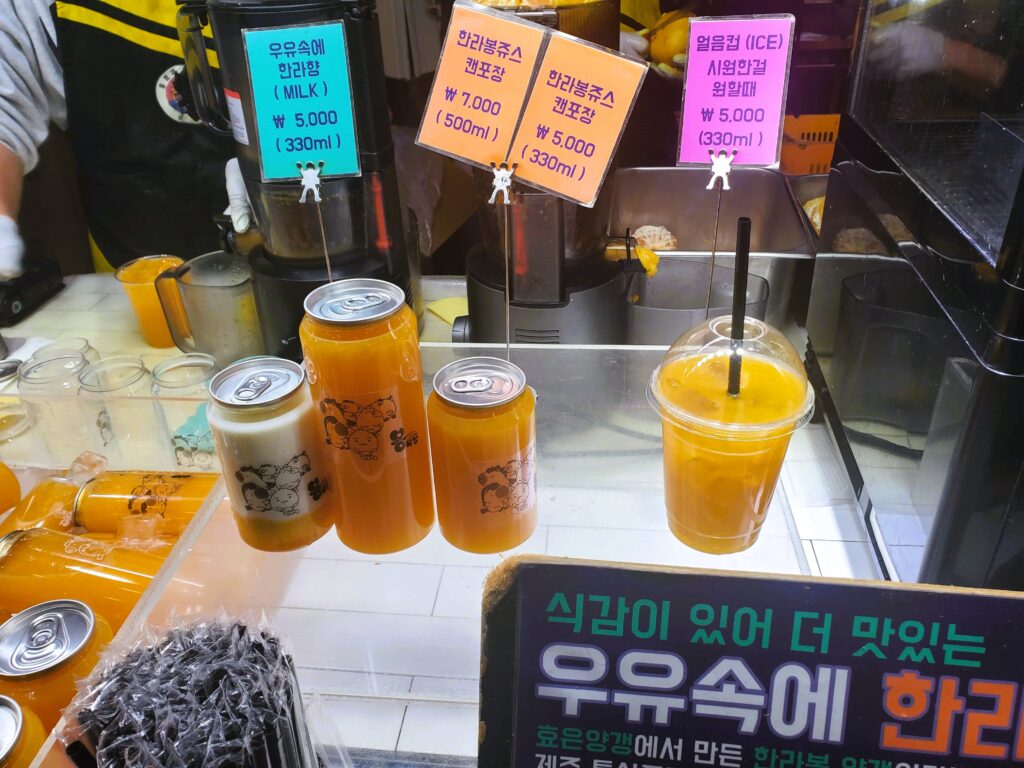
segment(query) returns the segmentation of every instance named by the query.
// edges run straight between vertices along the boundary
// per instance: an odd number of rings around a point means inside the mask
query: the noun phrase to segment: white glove
[[[942,70],[945,39],[941,33],[910,20],[891,24],[873,33],[869,40],[869,61],[886,73],[900,80],[904,80]]]
[[[6,216],[0,216],[0,279],[6,279],[18,276],[22,271],[22,259],[24,248],[18,229],[16,221]]]
[[[251,207],[244,180],[242,176],[237,158],[232,158],[226,163],[225,172],[226,189],[229,203],[224,213],[230,215],[234,230],[238,233],[243,233],[249,230],[252,225],[252,216]]]
[[[643,61],[647,60],[649,52],[649,41],[642,35],[635,33],[619,31],[619,51],[631,58]]]

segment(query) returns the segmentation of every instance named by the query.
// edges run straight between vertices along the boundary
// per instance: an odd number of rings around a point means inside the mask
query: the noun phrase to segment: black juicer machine
[[[250,254],[255,295],[266,352],[297,360],[302,356],[297,334],[307,293],[332,278],[371,277],[392,281],[410,295],[410,278],[404,226],[395,170],[376,3],[370,0],[179,0],[178,29],[198,116],[214,132],[235,135],[236,152],[263,244]],[[342,22],[348,61],[359,175],[333,176],[326,167],[319,187],[320,203],[300,202],[303,190],[298,167],[294,179],[264,180],[249,59],[246,54],[243,31]],[[319,88],[336,86],[345,73],[329,63],[312,82]],[[219,61],[219,74],[210,64],[202,31],[209,22]],[[317,162],[319,147],[307,139],[308,150],[301,159]],[[302,55],[284,57],[277,66],[303,65]],[[288,113],[302,110],[301,100],[293,108],[287,101]]]
[[[509,276],[509,339],[514,343],[616,344],[626,342],[626,291],[628,279],[620,263],[609,262],[604,257],[612,191],[607,181],[593,208],[586,208],[516,184],[516,194],[508,214]],[[468,252],[466,277],[469,315],[455,319],[453,342],[493,343],[505,341],[505,206],[487,204],[492,190],[492,174],[477,170],[475,180],[484,242]],[[589,3],[546,9],[525,8],[507,12],[609,48],[617,48],[620,0],[598,0]]]

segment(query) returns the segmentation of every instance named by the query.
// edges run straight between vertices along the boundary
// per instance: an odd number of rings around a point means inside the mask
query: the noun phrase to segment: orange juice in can
[[[119,628],[163,563],[163,558],[139,550],[41,528],[25,531],[16,531],[0,538],[0,612],[15,613],[41,602],[68,597],[86,602],[115,628]]]
[[[217,476],[213,474],[184,473],[106,472],[85,483],[78,492],[74,502],[73,524],[91,533],[117,533],[125,526],[125,521],[137,516],[158,516],[161,520],[161,534],[176,536],[185,528],[211,491]]]
[[[84,603],[76,600],[60,599],[37,604],[17,613],[0,626],[0,693],[24,703],[37,715],[45,731],[49,732],[56,724],[62,711],[76,694],[76,681],[89,675],[99,658],[101,651],[112,639],[111,627]]]
[[[254,357],[233,364],[214,376],[210,387],[211,399],[207,414],[239,533],[250,546],[263,551],[288,551],[311,544],[329,530],[333,522],[333,509],[338,497],[330,478],[317,412],[309,392],[301,365],[276,357]]]
[[[24,530],[34,528],[47,528],[53,530],[68,531],[73,525],[73,515],[74,501],[79,491],[77,486],[60,477],[50,477],[42,480],[27,494],[20,501],[0,525],[0,537],[15,530]]]
[[[311,292],[305,302],[306,315],[300,326],[300,338],[314,400],[320,412],[321,438],[332,465],[332,481],[339,496],[335,526],[341,541],[356,551],[375,554],[402,551],[424,538],[433,526],[435,516],[416,319],[398,286],[374,279],[348,279],[325,285]]]
[[[537,525],[537,501],[535,461],[535,397],[520,368],[497,358],[473,357],[450,363],[437,372],[427,406],[431,452],[439,522],[444,537],[457,548],[476,553],[496,553],[518,546],[528,539]]]
[[[0,768],[13,768],[29,765],[41,748],[46,738],[47,734],[38,716],[30,709],[7,696],[0,695]]]
[[[84,533],[81,537],[91,540],[125,548],[138,550],[164,558],[169,554],[177,542],[176,537],[160,536],[149,536],[125,537],[110,533]]]

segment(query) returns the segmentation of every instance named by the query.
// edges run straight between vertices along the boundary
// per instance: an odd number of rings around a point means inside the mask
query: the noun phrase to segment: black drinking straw
[[[740,217],[737,223],[735,272],[734,277],[731,333],[732,351],[730,359],[728,381],[728,396],[739,396],[742,357],[740,352],[742,348],[745,322],[745,313],[750,244],[751,222],[748,217]]]

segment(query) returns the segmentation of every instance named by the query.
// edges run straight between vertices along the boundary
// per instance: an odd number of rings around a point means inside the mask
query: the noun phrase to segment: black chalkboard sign
[[[492,574],[485,592],[479,766],[486,768],[963,768],[1024,765],[1024,598],[1013,593],[643,567],[538,558],[511,560]]]

